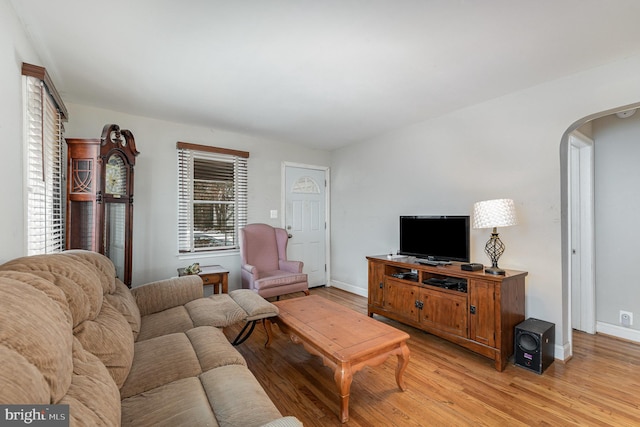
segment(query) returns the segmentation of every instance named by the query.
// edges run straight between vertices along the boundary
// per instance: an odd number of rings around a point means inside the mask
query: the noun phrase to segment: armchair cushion
[[[292,284],[300,282],[305,282],[307,279],[307,275],[302,273],[298,274],[294,274],[280,270],[262,272],[260,275],[260,279],[254,281],[254,287],[258,290],[265,289]]]

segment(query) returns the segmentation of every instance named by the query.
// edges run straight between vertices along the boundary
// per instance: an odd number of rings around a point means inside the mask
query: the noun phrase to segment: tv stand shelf
[[[401,260],[389,259],[385,256],[368,256],[368,313],[371,318],[375,314],[390,318],[433,334],[494,360],[496,369],[502,372],[514,350],[514,327],[525,319],[525,278],[528,272],[508,270],[504,276],[486,274],[482,271],[462,271],[459,263],[435,266],[420,264],[410,258]]]

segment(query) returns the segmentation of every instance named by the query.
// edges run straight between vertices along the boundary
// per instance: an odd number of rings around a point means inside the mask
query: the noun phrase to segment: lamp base
[[[499,275],[506,275],[505,270],[501,269],[497,267],[486,267],[484,271],[486,274]]]

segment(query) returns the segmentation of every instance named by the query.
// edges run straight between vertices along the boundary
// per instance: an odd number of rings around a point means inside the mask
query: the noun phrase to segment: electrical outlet
[[[276,210],[270,210],[270,218],[273,219],[277,219],[278,217],[278,211]]]
[[[629,327],[633,325],[633,313],[631,312],[621,310],[619,314],[619,320],[621,325],[625,327]]]

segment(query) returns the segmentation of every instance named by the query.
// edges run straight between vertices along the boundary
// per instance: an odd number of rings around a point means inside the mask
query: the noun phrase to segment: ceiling
[[[640,53],[640,3],[636,0],[280,0],[108,0],[10,0],[28,34],[45,65],[64,101],[193,125],[236,131],[316,148],[330,150],[370,138],[454,110]]]

